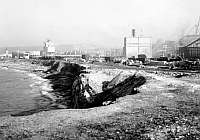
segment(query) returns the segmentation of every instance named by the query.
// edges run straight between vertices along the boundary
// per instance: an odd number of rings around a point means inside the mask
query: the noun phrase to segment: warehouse
[[[179,44],[184,47],[179,47],[179,48],[178,52],[180,56],[186,59],[194,59],[198,58],[199,60],[200,56],[200,36],[198,35],[193,36],[195,35],[191,36],[186,36],[179,41]]]

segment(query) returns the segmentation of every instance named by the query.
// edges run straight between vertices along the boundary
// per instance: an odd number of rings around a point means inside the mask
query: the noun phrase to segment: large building
[[[189,36],[185,36],[179,40],[179,44],[180,46],[178,52],[180,56],[186,59],[198,59],[196,58],[200,59],[200,35],[187,35]]]
[[[144,55],[148,58],[151,58],[152,56],[152,38],[150,37],[146,37],[140,36],[136,37],[135,35],[135,31],[133,28],[132,33],[132,37],[125,37],[124,40],[124,44],[123,53],[126,58],[130,58],[133,57],[138,58],[138,55]]]
[[[49,57],[50,56],[54,56],[55,54],[55,47],[52,41],[50,40],[46,40],[48,41],[44,42],[43,53],[42,51],[42,56]]]

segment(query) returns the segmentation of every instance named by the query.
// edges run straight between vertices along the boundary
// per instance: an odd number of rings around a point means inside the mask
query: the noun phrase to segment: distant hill
[[[24,47],[17,46],[15,47],[1,47],[0,50],[0,54],[5,53],[5,50],[8,49],[10,51],[18,51],[16,50],[25,51],[38,51],[42,50],[42,47],[36,46],[30,46],[26,47],[22,46]]]
[[[109,47],[99,45],[89,44],[67,44],[65,45],[56,45],[56,50],[64,50],[62,51],[66,50],[81,49],[85,49],[83,50],[88,49],[95,49],[100,48],[105,49]]]
[[[63,51],[63,52],[67,50],[72,50],[77,49],[84,50],[89,49],[87,50],[96,49],[101,49],[99,48],[104,49],[106,50],[112,47],[107,46],[104,46],[92,44],[62,44],[60,45],[55,45],[57,51]],[[16,46],[14,47],[1,47],[0,50],[0,54],[5,53],[6,48],[10,51],[17,51],[19,49],[21,51],[39,51],[43,49],[43,46]],[[121,47],[116,47],[116,49],[118,49]]]

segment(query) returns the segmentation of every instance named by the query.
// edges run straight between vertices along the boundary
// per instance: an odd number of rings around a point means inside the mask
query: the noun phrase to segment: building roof
[[[200,35],[187,35],[183,37],[179,40],[179,45],[185,47],[187,47],[195,43],[196,43],[196,40],[197,42],[200,38]]]

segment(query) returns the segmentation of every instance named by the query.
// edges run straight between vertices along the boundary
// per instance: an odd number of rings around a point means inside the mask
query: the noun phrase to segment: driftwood
[[[134,76],[131,76],[126,79],[122,82],[118,84],[113,86],[112,88],[108,88],[108,89],[102,92],[97,94],[93,97],[93,102],[92,100],[91,106],[99,106],[103,104],[103,102],[108,101],[115,101],[117,98],[122,97],[126,95],[134,94],[136,93],[135,88],[136,88],[142,85],[146,82],[146,79],[142,76],[138,76],[132,75]]]
[[[136,74],[136,70],[134,74],[133,72],[130,76],[130,73],[125,75],[125,73],[124,75],[122,70],[121,72],[110,81],[105,81],[101,84],[103,84],[102,89],[104,91],[105,91],[112,88],[113,87],[124,81],[126,79],[131,76],[135,76]]]

